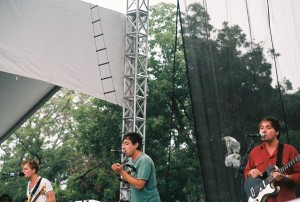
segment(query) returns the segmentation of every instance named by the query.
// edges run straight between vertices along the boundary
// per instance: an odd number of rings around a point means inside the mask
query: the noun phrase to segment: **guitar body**
[[[280,189],[280,187],[274,187],[274,186],[273,182],[270,182],[266,179],[269,178],[272,172],[275,168],[275,166],[270,166],[263,174],[263,176],[258,178],[254,178],[250,176],[248,178],[245,182],[244,187],[244,189],[248,197],[248,202],[264,202],[269,195],[273,195],[278,193]]]
[[[265,202],[268,196],[270,195],[274,195],[278,193],[280,189],[280,187],[273,188],[271,185],[272,184],[270,184],[266,186],[265,189],[258,193],[258,194],[255,198],[249,197],[248,202]]]

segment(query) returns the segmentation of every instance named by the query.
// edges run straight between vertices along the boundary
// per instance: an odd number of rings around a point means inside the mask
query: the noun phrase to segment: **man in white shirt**
[[[39,167],[39,163],[37,161],[33,160],[24,160],[22,164],[23,174],[24,172],[24,177],[29,180],[26,193],[28,198],[28,202],[56,202],[55,195],[53,188],[50,181],[48,179],[40,177],[38,174]]]

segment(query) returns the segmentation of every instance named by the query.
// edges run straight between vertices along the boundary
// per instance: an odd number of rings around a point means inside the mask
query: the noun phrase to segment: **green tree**
[[[76,133],[75,122],[70,112],[74,102],[74,92],[62,90],[58,93],[19,128],[16,132],[1,145],[1,149],[5,152],[1,157],[1,161],[6,162],[2,168],[2,172],[9,172],[16,170],[21,171],[21,162],[26,158],[32,158],[38,160],[40,163],[40,170],[39,174],[47,178],[59,189],[62,182],[68,179],[69,175],[68,169],[72,168],[76,165],[82,163],[74,146],[76,143]],[[10,179],[11,185],[1,187],[1,191],[8,193],[12,196],[14,201],[20,201],[26,195],[26,182],[23,178],[17,179]]]
[[[96,199],[103,200],[115,200],[118,198],[119,182],[110,168],[112,163],[120,161],[120,156],[112,156],[111,149],[117,148],[121,148],[121,138],[122,134],[121,132],[122,108],[120,107],[95,98],[93,98],[73,111],[74,118],[78,123],[78,148],[81,154],[86,155],[86,162],[81,172],[93,167],[101,163],[98,168],[88,174],[84,181],[85,183],[84,189],[87,191],[86,196],[90,196]],[[105,160],[106,162],[100,163]],[[111,156],[111,158],[107,157]]]
[[[151,55],[149,61],[149,79],[148,83],[149,89],[149,94],[147,102],[147,137],[148,137],[146,150],[149,154],[157,157],[155,160],[158,176],[158,186],[162,201],[193,201],[201,198],[203,191],[203,186],[197,152],[196,142],[194,136],[192,111],[190,102],[189,89],[185,66],[184,56],[182,47],[182,43],[180,35],[176,36],[174,34],[176,30],[176,5],[161,3],[152,7],[150,11],[151,15],[149,29],[150,36],[149,45]],[[175,36],[178,41],[177,47],[175,47]],[[159,141],[159,145],[154,143]],[[197,182],[194,186],[190,185]]]

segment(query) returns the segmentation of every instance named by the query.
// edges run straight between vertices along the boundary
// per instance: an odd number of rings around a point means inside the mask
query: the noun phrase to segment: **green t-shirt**
[[[154,164],[151,158],[146,154],[142,153],[138,158],[133,164],[136,169],[136,171],[133,175],[134,178],[146,180],[146,183],[144,187],[140,190],[137,189],[132,186],[130,186],[131,194],[131,202],[160,202],[160,199],[158,191],[156,187],[157,186],[155,170]]]

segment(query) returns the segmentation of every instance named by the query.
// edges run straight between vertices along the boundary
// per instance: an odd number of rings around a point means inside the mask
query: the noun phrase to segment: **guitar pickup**
[[[250,192],[252,197],[254,198],[255,196],[255,191],[253,187],[251,187]]]

